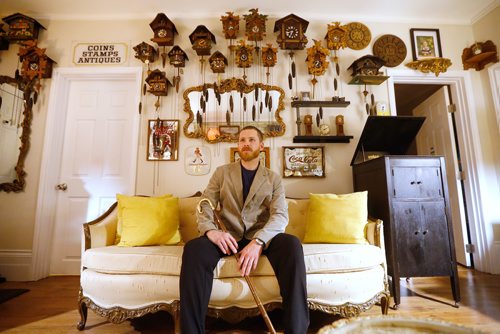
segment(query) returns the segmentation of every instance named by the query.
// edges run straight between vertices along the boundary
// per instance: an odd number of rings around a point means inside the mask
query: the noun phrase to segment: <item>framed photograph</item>
[[[163,120],[158,118],[158,119],[148,121],[148,138],[147,161],[178,161],[178,150],[179,128],[179,120]]]
[[[429,58],[442,57],[439,29],[429,29],[412,28],[410,31],[412,49],[413,61]]]
[[[263,151],[260,152],[260,161],[268,168],[270,168],[270,154],[269,147],[264,147]],[[238,161],[240,158],[239,153],[237,148],[233,147],[231,148],[230,149],[230,161],[233,162]]]
[[[219,132],[221,136],[230,136],[234,137],[238,136],[240,130],[240,126],[236,125],[231,126],[225,125],[220,125],[219,128]]]
[[[283,175],[285,178],[298,177],[325,177],[324,150],[324,146],[319,146],[317,147],[283,147]]]

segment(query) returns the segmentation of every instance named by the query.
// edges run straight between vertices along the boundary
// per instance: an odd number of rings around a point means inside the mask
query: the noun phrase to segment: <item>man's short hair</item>
[[[261,130],[258,128],[252,125],[248,125],[244,127],[240,130],[240,134],[243,130],[255,130],[257,132],[260,142],[263,142],[264,136]]]

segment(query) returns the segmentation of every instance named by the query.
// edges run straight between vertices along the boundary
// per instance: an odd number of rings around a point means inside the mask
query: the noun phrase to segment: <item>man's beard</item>
[[[260,149],[257,149],[253,151],[248,149],[243,149],[239,151],[240,157],[243,161],[250,161],[256,158],[260,155]]]

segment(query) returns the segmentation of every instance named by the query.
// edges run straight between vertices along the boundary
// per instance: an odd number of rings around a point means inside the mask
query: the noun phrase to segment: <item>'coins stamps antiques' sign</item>
[[[74,43],[73,62],[76,65],[88,65],[92,66],[105,65],[122,65],[127,61],[128,53],[128,44],[124,43]]]

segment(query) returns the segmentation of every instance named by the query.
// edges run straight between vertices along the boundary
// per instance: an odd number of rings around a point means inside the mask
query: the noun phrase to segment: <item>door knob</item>
[[[56,190],[59,190],[66,191],[67,189],[68,188],[66,183],[63,183],[56,185]]]

